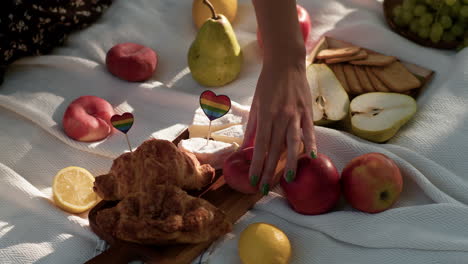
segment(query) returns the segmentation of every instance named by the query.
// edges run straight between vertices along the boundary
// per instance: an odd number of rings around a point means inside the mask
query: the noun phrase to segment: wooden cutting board
[[[95,219],[97,212],[106,208],[115,206],[117,202],[101,201],[90,211],[89,216],[90,227],[100,238],[104,240],[110,245],[109,249],[87,262],[87,264],[110,263],[114,264],[127,263],[135,260],[139,260],[148,263],[167,264],[165,263],[178,264],[189,264],[198,256],[211,245],[214,241],[196,244],[159,247],[139,244],[122,241],[115,238],[108,234],[103,232],[97,227]],[[256,202],[263,197],[260,193],[251,195],[243,194],[232,189],[226,184],[221,171],[217,171],[214,183],[197,193],[190,193],[191,195],[198,196],[210,202],[225,212],[228,218],[233,224],[255,205]],[[280,177],[285,165],[285,155],[283,155],[278,165],[276,172],[276,177]],[[177,139],[173,141],[175,145],[181,140],[188,137],[188,131],[184,131]]]

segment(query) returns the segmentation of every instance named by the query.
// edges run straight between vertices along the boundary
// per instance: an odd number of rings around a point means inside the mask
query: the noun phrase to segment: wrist
[[[290,45],[274,45],[271,47],[263,50],[263,63],[264,67],[278,67],[282,68],[287,67],[305,67],[306,54],[306,50],[303,43],[300,43],[296,45],[288,44]]]

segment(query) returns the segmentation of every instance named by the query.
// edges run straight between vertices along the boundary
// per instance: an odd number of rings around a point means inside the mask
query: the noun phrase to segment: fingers
[[[249,118],[247,124],[244,135],[244,137],[243,142],[239,149],[243,149],[254,146],[257,123],[257,112],[254,107],[253,105],[249,114]]]
[[[285,139],[287,126],[288,125],[287,120],[283,122],[277,122],[275,126],[273,126],[273,130],[272,134],[270,147],[268,151],[268,155],[262,175],[260,185],[260,190],[264,196],[269,193],[270,189],[275,183],[275,173],[278,163],[280,157],[283,151],[286,141]]]
[[[296,178],[297,161],[299,153],[298,152],[300,147],[301,141],[300,124],[300,120],[297,116],[291,120],[291,121],[287,131],[286,137],[287,143],[287,162],[285,168],[285,172],[284,176],[287,183],[291,182]]]
[[[315,135],[314,126],[312,118],[312,115],[310,111],[305,111],[301,119],[302,130],[303,134],[304,147],[306,152],[307,153],[313,158],[317,158],[317,149]]]
[[[272,122],[273,121],[265,119],[265,123],[257,122],[257,126],[256,131],[257,131],[254,149],[253,157],[251,163],[249,172],[250,178],[250,182],[253,187],[258,185],[263,168],[266,154],[268,150],[268,146],[270,145]]]

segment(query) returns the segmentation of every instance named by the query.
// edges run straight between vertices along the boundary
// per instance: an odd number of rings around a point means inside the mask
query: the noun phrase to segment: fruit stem
[[[212,19],[217,19],[219,18],[212,4],[207,0],[203,0],[203,3],[209,7],[211,11],[212,15]]]

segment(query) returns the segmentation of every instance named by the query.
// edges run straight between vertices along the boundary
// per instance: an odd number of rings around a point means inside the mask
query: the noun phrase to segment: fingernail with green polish
[[[257,175],[253,175],[252,177],[251,175],[251,179],[250,182],[252,186],[256,186],[258,182],[259,179]]]
[[[316,151],[311,151],[310,155],[312,156],[310,157],[314,159],[317,158],[317,156],[315,152]]]
[[[288,170],[287,174],[286,175],[286,182],[288,183],[292,182],[295,178],[295,175],[293,170]]]
[[[262,186],[262,190],[261,190],[263,195],[267,195],[269,192],[269,184],[263,184]]]

